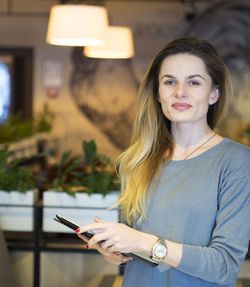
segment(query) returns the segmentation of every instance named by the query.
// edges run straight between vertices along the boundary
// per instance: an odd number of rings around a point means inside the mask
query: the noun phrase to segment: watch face
[[[167,248],[163,245],[162,244],[158,244],[155,249],[155,256],[160,258],[164,258],[165,257],[167,252]]]

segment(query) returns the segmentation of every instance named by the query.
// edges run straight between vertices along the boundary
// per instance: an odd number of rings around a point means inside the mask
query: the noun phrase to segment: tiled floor
[[[123,277],[121,276],[115,276],[111,275],[109,276],[105,276],[105,277],[99,286],[100,287],[121,287],[122,285],[122,281]],[[238,280],[237,285],[236,287],[250,287],[250,280]]]

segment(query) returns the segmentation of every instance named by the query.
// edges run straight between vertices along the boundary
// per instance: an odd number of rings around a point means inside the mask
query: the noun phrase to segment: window
[[[32,117],[32,91],[33,75],[32,71],[33,61],[33,48],[0,47],[0,123],[2,123],[8,119],[9,114],[13,114],[20,113],[26,118]]]
[[[11,73],[13,61],[13,58],[10,56],[3,56],[5,57],[0,57],[0,123],[4,122],[7,120],[10,109],[11,97],[11,80],[12,76]]]

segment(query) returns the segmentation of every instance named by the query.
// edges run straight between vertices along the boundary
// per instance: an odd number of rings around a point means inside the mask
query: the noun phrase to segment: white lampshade
[[[63,4],[61,5],[56,5],[51,8],[46,39],[47,43],[55,45],[72,46],[81,46],[90,45],[88,46],[102,45],[106,41],[108,22],[108,17],[106,8],[100,6],[86,5]]]
[[[100,46],[91,47],[87,45],[84,49],[84,55],[88,57],[99,58],[130,58],[134,56],[134,53],[133,38],[131,29],[127,27],[117,26],[109,26],[108,29],[107,34],[107,41],[104,45]]]

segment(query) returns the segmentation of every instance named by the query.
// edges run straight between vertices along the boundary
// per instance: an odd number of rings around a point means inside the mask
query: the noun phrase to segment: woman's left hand
[[[141,232],[135,229],[131,228],[124,224],[120,223],[109,223],[103,222],[97,217],[95,217],[95,222],[81,227],[76,231],[79,235],[86,231],[90,231],[97,230],[101,232],[93,236],[88,242],[89,248],[92,248],[95,244],[99,243],[102,249],[107,250],[108,253],[113,253],[118,252],[122,253],[137,252],[144,252],[149,255],[151,254],[151,248],[157,237],[153,235]]]

